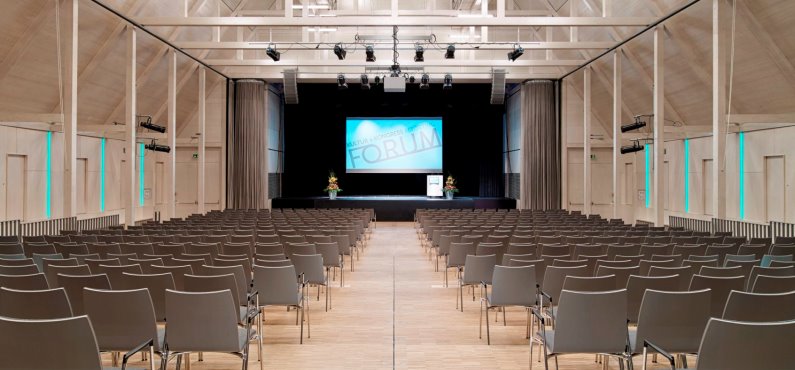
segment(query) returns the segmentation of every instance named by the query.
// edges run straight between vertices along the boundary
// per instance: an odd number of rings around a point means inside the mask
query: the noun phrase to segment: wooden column
[[[726,162],[725,158],[727,130],[726,126],[727,88],[726,76],[727,66],[727,26],[730,21],[728,13],[728,4],[723,0],[713,0],[713,8],[712,13],[713,17],[712,48],[712,153],[713,165],[712,194],[705,194],[705,196],[712,196],[713,211],[713,217],[720,218],[726,218]]]
[[[59,71],[64,77],[64,97],[63,106],[64,110],[63,143],[64,151],[63,155],[64,165],[63,188],[64,193],[63,206],[63,217],[72,217],[77,216],[77,175],[76,171],[77,161],[77,122],[78,96],[77,92],[78,82],[78,0],[63,0],[59,5],[64,10],[62,27],[63,70]]]
[[[137,187],[136,174],[136,125],[137,127],[136,110],[136,30],[132,25],[126,26],[127,44],[126,52],[125,103],[125,151],[124,158],[128,166],[128,170],[126,174],[122,174],[121,178],[128,183],[128,189],[127,194],[124,194],[125,220],[125,225],[130,226],[135,225],[136,205],[136,191]]]
[[[199,133],[198,156],[198,184],[197,209],[197,213],[201,214],[205,214],[205,197],[206,145],[206,113],[205,109],[206,105],[206,69],[202,65],[199,69],[198,104],[198,129]]]
[[[582,70],[584,71],[583,78],[584,83],[583,92],[583,105],[584,109],[583,130],[583,190],[584,194],[583,199],[583,213],[587,215],[591,215],[591,194],[592,196],[591,185],[592,181],[591,176],[591,124],[592,116],[591,93],[591,67],[587,66]]]
[[[617,49],[613,55],[613,110],[612,114],[613,122],[613,155],[612,178],[612,197],[613,203],[612,218],[616,219],[619,218],[619,192],[620,188],[619,183],[619,168],[620,148],[622,143],[620,130],[622,114],[622,81],[621,58],[621,50]],[[625,174],[628,176],[631,174]]]
[[[168,80],[167,125],[167,142],[171,150],[167,155],[166,170],[166,207],[168,220],[176,217],[176,176],[175,172],[176,164],[176,109],[177,87],[177,55],[175,50],[170,50],[167,55],[168,61]]]
[[[653,159],[654,171],[653,183],[654,181],[653,202],[654,212],[653,221],[655,226],[664,226],[664,186],[665,188],[663,171],[664,155],[664,125],[665,121],[664,96],[664,33],[663,26],[659,26],[654,29],[654,66],[653,77],[654,81],[653,92],[653,116],[654,155]]]

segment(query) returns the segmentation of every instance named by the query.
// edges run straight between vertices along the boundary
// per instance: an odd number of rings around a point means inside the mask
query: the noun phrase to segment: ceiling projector
[[[384,77],[384,92],[395,92],[402,93],[406,91],[406,82],[404,78],[399,76],[393,77]]]

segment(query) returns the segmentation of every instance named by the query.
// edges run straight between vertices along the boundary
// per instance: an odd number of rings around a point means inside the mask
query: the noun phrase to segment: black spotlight
[[[366,61],[369,62],[375,62],[376,60],[376,58],[374,54],[374,50],[373,45],[366,45]]]
[[[171,149],[169,146],[165,145],[161,145],[157,144],[153,139],[150,144],[146,144],[145,147],[146,150],[150,150],[154,151],[159,152],[169,153]]]
[[[630,146],[622,146],[620,149],[621,154],[625,154],[632,153],[645,150],[644,149],[644,147],[639,144],[640,143],[636,141]]]
[[[266,54],[274,61],[278,62],[280,59],[280,52],[279,52],[271,45],[270,44],[266,50]]]
[[[447,47],[445,55],[445,59],[454,59],[455,57],[455,46],[452,44],[451,44]]]
[[[374,80],[376,86],[380,84],[381,82],[381,78],[380,76],[376,76]]]
[[[344,90],[348,88],[348,85],[347,85],[345,76],[342,74],[338,74],[337,78],[338,88],[340,90]]]
[[[140,122],[140,126],[149,130],[154,131],[161,133],[165,133],[166,131],[166,127],[160,125],[154,124],[151,121],[151,117],[147,115],[147,119],[144,121]]]
[[[636,130],[646,126],[646,122],[640,120],[640,117],[635,117],[635,122],[628,124],[622,125],[621,128],[621,132],[624,133],[630,131]]]
[[[430,87],[429,83],[430,81],[429,75],[428,74],[424,74],[421,76],[419,88],[423,90],[429,89]]]
[[[414,61],[417,62],[424,62],[424,49],[422,45],[416,44],[415,49],[415,54]]]
[[[343,48],[341,43],[337,43],[334,47],[333,51],[338,58],[340,60],[344,60],[346,56],[347,53],[345,49]]]
[[[416,80],[414,76],[410,76],[409,79],[409,83],[414,84]]]
[[[443,90],[448,90],[452,89],[452,78],[451,74],[447,74],[444,76],[443,87],[442,85]]]
[[[366,74],[362,74],[360,78],[361,78],[361,89],[364,90],[370,90],[371,87],[369,83],[369,79],[367,75]]]
[[[508,52],[508,58],[510,61],[514,61],[524,54],[524,50],[520,45],[516,44],[515,46],[514,44],[514,50],[510,52]]]

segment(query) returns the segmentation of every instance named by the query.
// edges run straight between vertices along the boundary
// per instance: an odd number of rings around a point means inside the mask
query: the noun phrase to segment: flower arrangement
[[[328,180],[328,184],[326,188],[325,187],[324,192],[333,193],[341,192],[342,190],[339,186],[337,182],[338,180],[334,172],[330,171]]]
[[[445,193],[455,193],[459,191],[459,189],[455,186],[456,180],[451,176],[453,175],[448,175],[443,189]]]

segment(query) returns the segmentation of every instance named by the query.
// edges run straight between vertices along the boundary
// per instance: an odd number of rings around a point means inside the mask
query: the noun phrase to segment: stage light
[[[429,83],[430,81],[429,75],[428,74],[424,74],[421,76],[419,88],[423,90],[429,89],[430,87]]]
[[[645,121],[641,121],[639,116],[638,116],[636,117],[635,118],[635,122],[628,124],[622,125],[621,128],[621,132],[624,133],[630,131],[636,130],[646,126],[646,122]]]
[[[369,79],[367,75],[366,74],[362,74],[360,77],[361,81],[361,89],[364,90],[370,90],[371,87],[369,83]]]
[[[413,84],[413,82],[414,84],[416,80],[414,76],[410,76],[409,79],[409,83]]]
[[[166,131],[166,127],[160,125],[154,124],[151,122],[151,118],[150,116],[146,116],[147,120],[140,122],[140,126],[149,130],[154,131],[161,133],[165,133]]]
[[[266,48],[266,53],[273,61],[278,62],[280,59],[280,52],[277,51],[273,46],[274,45],[269,45],[267,49]]]
[[[344,60],[346,56],[347,53],[345,49],[343,48],[341,43],[337,43],[334,47],[333,51],[338,58],[340,60]]]
[[[380,76],[376,76],[374,80],[376,86],[380,84],[381,82],[381,78]]]
[[[415,47],[415,54],[414,61],[417,62],[424,62],[424,49],[422,45],[416,44]]]
[[[515,46],[514,44],[514,50],[510,52],[508,52],[508,59],[513,62],[521,56],[523,55],[524,51],[524,50],[520,45],[516,44]]]
[[[644,149],[644,147],[639,144],[640,143],[636,141],[630,146],[622,146],[620,149],[621,154],[625,154],[632,153],[645,150]]]
[[[348,85],[347,85],[345,76],[342,74],[338,74],[337,79],[338,86],[337,86],[339,90],[344,90],[348,88]]]
[[[454,59],[455,57],[455,46],[452,44],[451,44],[447,47],[445,55],[445,59]]]
[[[366,45],[366,51],[365,49],[366,55],[366,61],[369,62],[375,62],[376,60],[376,58],[374,54],[374,49],[373,45]]]
[[[451,74],[446,74],[444,77],[443,87],[442,85],[443,90],[448,90],[452,89],[452,78]]]
[[[149,144],[147,144],[144,146],[146,150],[149,150],[159,152],[169,153],[171,149],[169,146],[165,145],[160,145],[155,142],[155,140],[151,140],[153,141]]]

